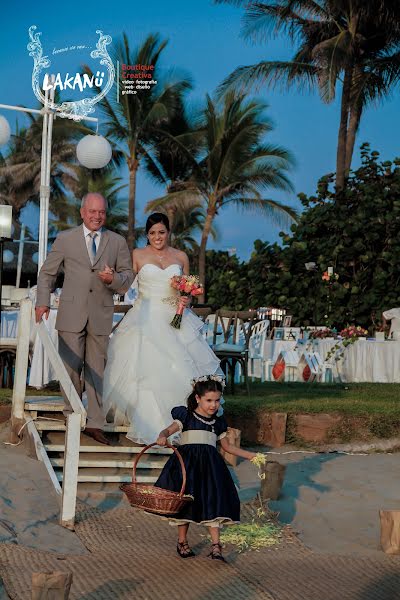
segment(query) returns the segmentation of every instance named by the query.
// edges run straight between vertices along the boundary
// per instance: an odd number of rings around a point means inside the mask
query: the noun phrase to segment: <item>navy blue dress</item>
[[[222,457],[214,445],[203,443],[182,443],[178,449],[185,464],[187,479],[185,493],[190,494],[194,497],[194,501],[187,504],[171,521],[178,525],[187,522],[194,522],[199,524],[216,526],[225,523],[240,522],[240,503],[236,489],[229,471]],[[215,440],[222,438],[228,429],[224,416],[208,418],[191,412],[183,405],[172,409],[171,413],[173,418],[182,428],[182,432],[199,431],[206,431],[215,434]],[[174,453],[169,459],[154,486],[173,491],[180,491],[182,483],[182,474],[179,461]]]

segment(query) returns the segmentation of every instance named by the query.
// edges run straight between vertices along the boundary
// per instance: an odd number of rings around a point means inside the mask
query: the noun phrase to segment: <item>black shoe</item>
[[[209,554],[207,555],[210,557],[214,560],[220,560],[218,561],[226,562],[226,561],[222,554],[222,547],[220,543],[213,543],[211,546],[211,550]]]
[[[187,542],[188,541],[180,542],[178,540],[177,547],[177,551],[178,555],[182,558],[190,558],[195,556],[195,554],[191,549]]]

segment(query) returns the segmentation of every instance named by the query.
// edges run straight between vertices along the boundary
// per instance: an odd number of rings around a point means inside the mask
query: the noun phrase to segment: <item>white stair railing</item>
[[[80,431],[86,427],[86,412],[66,369],[50,337],[43,321],[37,325],[37,332],[47,353],[50,362],[72,408],[72,413],[67,417],[66,426],[63,481],[61,500],[61,506],[60,525],[73,530],[75,517],[80,443]],[[28,367],[29,345],[32,311],[32,301],[28,298],[21,301],[18,331],[18,338],[12,406],[12,426],[11,441],[15,441],[21,424],[25,423],[25,413],[24,408]],[[46,468],[52,468],[49,462],[43,445],[34,441],[38,458],[45,463]],[[54,483],[54,472],[49,474]],[[56,488],[58,495],[60,490]]]

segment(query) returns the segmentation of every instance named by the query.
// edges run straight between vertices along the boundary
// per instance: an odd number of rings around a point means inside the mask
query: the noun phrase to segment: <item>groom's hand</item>
[[[35,313],[36,323],[40,323],[42,319],[42,318],[44,314],[47,321],[49,314],[49,307],[45,306],[39,306],[35,308]]]

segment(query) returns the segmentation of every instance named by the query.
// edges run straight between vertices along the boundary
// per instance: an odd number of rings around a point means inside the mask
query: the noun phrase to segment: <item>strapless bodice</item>
[[[146,263],[140,270],[138,274],[138,278],[139,298],[150,299],[157,299],[161,300],[170,297],[179,295],[177,291],[172,288],[170,280],[175,275],[181,275],[182,271],[181,266],[177,264],[170,265],[164,269],[159,268],[158,266],[151,263]]]

